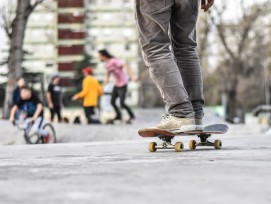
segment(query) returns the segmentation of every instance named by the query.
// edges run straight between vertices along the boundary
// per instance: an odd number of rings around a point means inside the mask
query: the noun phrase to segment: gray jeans
[[[193,117],[201,119],[203,116],[203,107],[204,103],[202,74],[199,60],[196,48],[197,47],[196,38],[196,25],[199,7],[199,0],[135,0],[136,10],[136,18],[140,44],[146,65],[149,66],[150,76],[158,88],[165,102],[168,113],[180,117]]]

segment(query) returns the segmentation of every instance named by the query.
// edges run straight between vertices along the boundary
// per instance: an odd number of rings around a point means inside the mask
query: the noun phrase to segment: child
[[[122,115],[120,110],[116,103],[117,98],[120,98],[120,106],[126,110],[129,115],[129,119],[125,122],[127,123],[131,123],[135,118],[135,116],[132,110],[125,102],[129,79],[127,74],[130,76],[133,81],[137,81],[137,78],[129,68],[125,65],[121,63],[118,59],[113,56],[106,50],[100,50],[99,53],[99,58],[102,62],[106,62],[105,63],[106,74],[104,82],[104,86],[109,82],[109,78],[111,74],[115,78],[115,82],[111,98],[111,104],[113,107],[115,111],[116,115],[113,121],[116,120],[122,120]],[[125,68],[127,71],[126,75]]]
[[[43,107],[42,103],[38,97],[33,93],[31,89],[23,85],[20,89],[20,95],[21,99],[12,107],[10,115],[10,120],[13,124],[15,121],[15,114],[18,109],[19,106],[20,108],[21,114],[25,114],[25,115],[24,119],[29,118],[31,118],[33,123],[34,123],[31,129],[33,131],[43,136],[46,136],[46,131],[42,130],[43,118]]]
[[[98,103],[98,99],[101,95],[102,94],[102,90],[100,85],[97,79],[92,76],[93,72],[91,67],[87,67],[82,70],[82,72],[85,76],[82,83],[82,89],[79,93],[75,94],[72,98],[72,100],[76,100],[82,98],[83,98],[83,105],[85,113],[86,119],[87,117],[88,124],[100,124],[100,121],[93,118],[93,116],[95,113],[95,109]]]
[[[59,85],[60,81],[60,76],[58,75],[54,75],[52,78],[51,82],[48,87],[48,91],[46,95],[47,97],[47,102],[50,109],[51,116],[51,120],[53,123],[55,113],[56,113],[58,118],[58,122],[62,122],[61,110],[62,108],[62,101],[61,86]]]

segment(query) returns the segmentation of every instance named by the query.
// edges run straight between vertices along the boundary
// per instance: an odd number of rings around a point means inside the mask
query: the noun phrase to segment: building
[[[100,80],[103,80],[104,72],[104,65],[97,60],[97,51],[106,48],[115,56],[121,59],[125,63],[138,75],[138,66],[140,59],[138,52],[137,34],[136,30],[133,7],[134,2],[129,0],[85,0],[86,16],[85,15],[86,36],[86,43],[85,50],[96,59],[97,66],[96,75]],[[138,88],[136,83],[131,83],[129,87],[129,92],[128,103],[135,105],[138,103]]]
[[[101,49],[106,48],[116,56],[121,59],[131,67],[137,75],[139,56],[133,10],[133,1],[123,0],[46,0],[40,4],[30,16],[27,27],[24,44],[24,48],[27,52],[23,66],[28,72],[35,73],[44,73],[45,85],[48,83],[51,75],[58,72],[63,78],[62,82],[67,90],[72,90],[73,86],[72,80],[74,77],[74,73],[78,67],[78,63],[83,60],[85,54],[92,55],[92,61],[95,65],[95,76],[102,82],[104,78],[104,65],[97,58],[97,52]],[[138,89],[136,83],[131,83],[129,87],[129,96],[127,102],[133,105],[137,105],[138,97]],[[8,6],[14,7],[14,2],[9,1]]]

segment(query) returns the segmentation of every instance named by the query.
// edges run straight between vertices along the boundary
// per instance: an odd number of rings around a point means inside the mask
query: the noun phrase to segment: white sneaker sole
[[[204,126],[202,125],[186,125],[184,126],[183,126],[179,129],[175,129],[170,131],[170,132],[175,133],[185,132],[194,131],[202,131],[204,130]]]

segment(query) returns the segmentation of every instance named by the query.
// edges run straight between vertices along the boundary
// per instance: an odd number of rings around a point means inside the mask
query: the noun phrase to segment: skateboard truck
[[[164,142],[160,145],[156,145],[158,144],[154,142],[149,143],[149,150],[150,152],[154,152],[158,149],[175,149],[176,152],[180,152],[184,150],[184,146],[182,142],[176,142],[174,146],[171,142],[174,137],[167,137],[161,136],[158,138]]]
[[[214,143],[213,143],[209,141],[208,140],[209,136],[210,137],[212,136],[209,134],[205,134],[207,135],[199,135],[198,137],[200,138],[200,142],[196,144],[198,145],[196,146],[214,146]]]
[[[194,149],[196,149],[196,147],[201,146],[211,146],[216,148],[214,149],[221,149],[222,145],[222,142],[220,140],[216,140],[213,142],[208,141],[208,138],[211,137],[211,134],[201,134],[197,136],[200,138],[200,142],[198,142],[194,140],[190,140],[189,143],[189,148],[193,150]]]
[[[159,139],[163,141],[162,145],[160,146],[155,147],[158,149],[175,149],[175,148],[174,144],[173,146],[171,142],[173,138],[174,137],[159,137]]]

